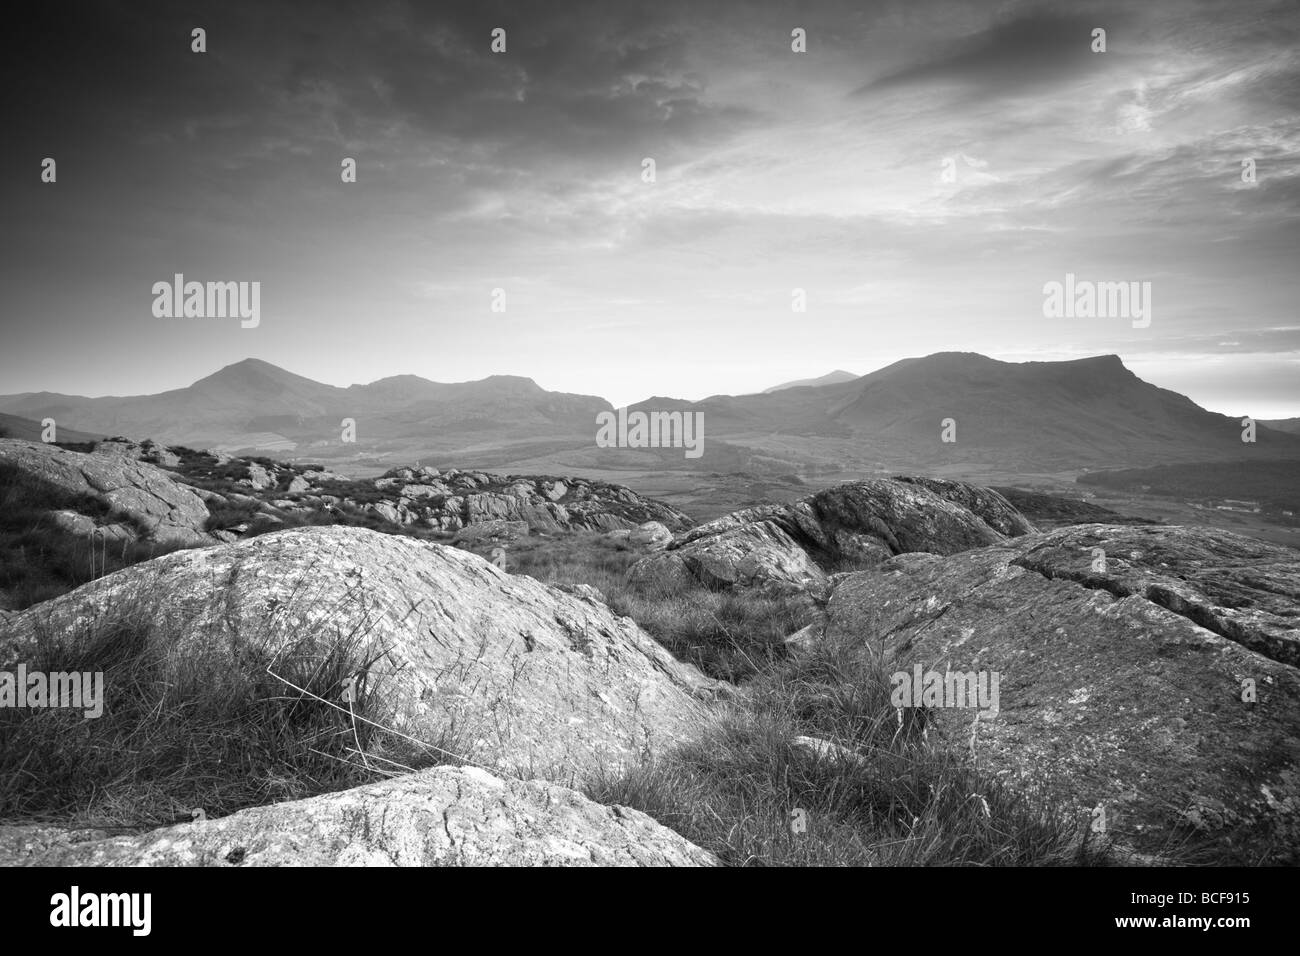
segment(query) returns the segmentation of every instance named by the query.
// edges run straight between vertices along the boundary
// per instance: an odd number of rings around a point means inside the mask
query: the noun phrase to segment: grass
[[[1108,862],[1106,851],[1087,842],[1085,826],[1067,821],[1047,803],[1010,791],[965,757],[930,744],[924,711],[907,711],[903,721],[889,702],[889,678],[865,650],[821,645],[811,653],[776,664],[752,681],[742,702],[707,725],[696,740],[660,758],[614,775],[606,774],[586,788],[593,800],[640,809],[731,865],[866,866],[965,865],[1093,865]],[[859,757],[853,761],[813,757],[791,743],[797,736],[811,736],[843,746]]]
[[[363,669],[376,655],[364,623],[348,629],[281,628],[274,642],[260,634],[238,634],[225,619],[207,634],[195,635],[205,624],[164,622],[144,585],[136,597],[117,603],[110,613],[66,631],[47,624],[38,633],[39,654],[27,663],[30,670],[104,673],[104,715],[85,720],[80,710],[0,708],[0,820],[53,821],[72,826],[150,828],[190,819],[193,808],[218,817],[245,808],[345,789],[393,775],[392,766],[414,769],[451,761],[443,754],[462,752],[453,729],[423,748],[365,721],[386,725],[391,717],[382,684],[372,677],[348,711],[338,705],[345,679]]]
[[[209,516],[205,521],[204,527],[206,531],[211,532],[230,529],[242,525],[250,524],[254,521],[261,510],[260,505],[252,502],[229,502],[222,504],[208,503]]]
[[[513,543],[507,548],[506,569],[513,573],[526,574],[548,584],[589,584],[602,592],[609,607],[618,615],[630,617],[678,658],[696,666],[711,677],[736,682],[746,680],[787,655],[783,639],[809,622],[812,603],[800,597],[773,598],[711,590],[701,585],[680,589],[660,582],[628,583],[627,572],[646,552],[595,532],[581,532],[555,536],[531,536]],[[488,559],[492,548],[470,548]]]
[[[59,595],[102,576],[182,547],[145,540],[110,542],[102,536],[74,534],[58,526],[50,516],[52,511],[71,510],[91,518],[98,525],[113,523],[124,524],[144,540],[148,530],[128,515],[116,513],[106,504],[93,496],[72,493],[12,465],[0,462],[0,592],[7,593],[10,607],[20,610]]]

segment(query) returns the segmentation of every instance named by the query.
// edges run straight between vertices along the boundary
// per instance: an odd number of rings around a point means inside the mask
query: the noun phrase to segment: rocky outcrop
[[[824,584],[826,575],[805,548],[777,520],[758,520],[669,546],[667,550],[639,560],[629,571],[629,580],[642,586],[652,586],[674,591],[700,584],[710,588],[740,589],[755,588],[769,592],[781,592],[814,589]]]
[[[138,443],[127,439],[115,438],[94,443],[94,452],[101,454],[114,454],[167,468],[174,468],[180,464],[180,458],[166,446],[149,440]]]
[[[1156,855],[1206,844],[1243,862],[1300,862],[1300,674],[1292,663],[1300,626],[1300,554],[1227,532],[1188,528],[1090,525],[1023,537],[951,557],[904,553],[871,570],[835,578],[821,638],[883,653],[889,671],[999,674],[998,714],[955,708],[931,709],[932,731],[951,747],[970,751],[982,765],[1023,786],[1032,786],[1091,823],[1100,807],[1107,834],[1128,845]]]
[[[201,498],[191,489],[174,481],[168,473],[155,466],[114,451],[85,454],[38,442],[0,439],[0,462],[70,494],[95,498],[156,541],[186,544],[200,544],[212,541],[203,529],[209,511]]]
[[[949,554],[990,545],[1035,529],[998,494],[988,489],[940,479],[872,479],[845,483],[788,504],[767,505],[735,512],[680,534],[662,554],[649,556],[632,567],[629,579],[644,584],[662,583],[673,587],[692,580],[716,588],[757,588],[767,591],[815,590],[825,584],[827,573],[846,562],[858,565],[878,563],[903,552]]]
[[[54,839],[45,831],[27,838],[23,828],[0,828],[0,864],[47,866],[545,866],[711,866],[718,862],[709,854],[642,813],[628,808],[601,806],[569,788],[543,782],[502,779],[478,768],[439,767],[391,780],[303,800],[247,809],[223,818],[175,826],[138,835],[104,838],[95,831]]]
[[[490,521],[522,522],[532,530],[553,532],[567,530],[606,531],[616,528],[633,528],[654,521],[671,529],[685,528],[691,522],[687,516],[664,503],[643,497],[624,487],[585,479],[494,475],[480,472],[463,472],[453,469],[430,476],[404,469],[389,474],[403,482],[397,504],[412,519],[445,531],[457,531],[467,526]]]
[[[681,511],[617,485],[577,478],[513,476],[428,467],[395,469],[376,479],[350,479],[311,465],[284,464],[265,458],[236,458],[145,442],[112,439],[67,449],[44,443],[0,440],[0,459],[74,493],[91,493],[152,534],[159,541],[195,544],[235,540],[277,524],[359,523],[356,518],[377,518],[397,528],[412,526],[451,535],[476,526],[523,528],[523,532],[608,531],[612,529],[664,528],[646,535],[645,548],[654,549],[691,522]],[[70,514],[55,520],[65,530],[76,534],[89,524]],[[491,530],[470,537],[501,537]]]
[[[961,506],[974,514],[990,527],[1006,537],[1015,537],[1033,532],[1038,529],[1000,493],[993,489],[950,480],[925,477],[911,477],[897,476],[893,480],[921,487],[946,500]]]
[[[1122,597],[1139,596],[1274,660],[1300,668],[1300,555],[1294,550],[1238,535],[1184,527],[1129,527],[1123,530],[1108,525],[1083,525],[1025,543],[1025,549],[1015,564],[1051,578],[1069,580]]]
[[[323,527],[273,533],[233,544],[175,553],[118,572],[19,614],[0,630],[0,667],[29,658],[42,628],[85,637],[123,613],[147,624],[169,667],[182,668],[197,655],[218,656],[213,666],[273,668],[282,655],[346,651],[374,721],[393,733],[420,741],[438,741],[452,727],[464,748],[456,757],[514,775],[571,781],[639,759],[683,738],[697,724],[715,685],[691,667],[678,662],[629,618],[616,617],[596,597],[562,592],[528,577],[510,575],[472,553],[415,539],[354,528]]]
[[[264,513],[284,518],[319,511],[369,513],[397,527],[415,526],[451,535],[477,526],[522,527],[524,532],[607,531],[613,529],[634,529],[651,523],[664,527],[666,535],[691,523],[681,511],[617,485],[583,479],[502,475],[454,469],[443,471],[430,467],[394,469],[379,478],[354,480],[306,467],[249,460],[237,485],[260,496],[257,500]],[[209,506],[217,509],[238,498],[238,493],[207,493]],[[211,473],[216,460],[206,467]]]

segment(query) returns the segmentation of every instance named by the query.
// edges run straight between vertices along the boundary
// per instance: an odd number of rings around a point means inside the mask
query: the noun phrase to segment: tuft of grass
[[[209,516],[205,521],[204,526],[206,531],[211,532],[230,529],[241,525],[250,524],[254,521],[260,512],[260,506],[252,502],[228,502],[224,504],[208,504]]]
[[[528,575],[548,584],[585,584],[595,587],[607,596],[620,592],[628,570],[643,554],[624,542],[609,539],[599,532],[577,531],[545,535],[536,533],[510,543],[506,548],[506,569],[512,573]],[[489,560],[497,545],[489,543],[463,548]]]
[[[702,585],[681,586],[662,582],[627,582],[627,572],[646,552],[595,532],[530,537],[511,544],[507,552],[507,571],[529,575],[549,584],[588,584],[600,589],[613,612],[630,617],[676,657],[694,665],[710,676],[733,682],[745,681],[788,655],[783,640],[809,622],[813,603],[803,595],[763,596],[711,590]],[[487,549],[472,549],[488,558]]]
[[[587,788],[587,795],[602,803],[630,806],[643,811],[731,865],[864,866],[967,865],[1097,865],[1110,861],[1106,850],[1088,842],[1086,827],[1066,819],[1045,800],[1004,787],[992,774],[929,741],[925,711],[904,711],[901,723],[889,700],[890,682],[880,662],[862,649],[825,646],[770,668],[751,683],[742,702],[715,718],[695,740],[642,765],[603,775]],[[844,747],[855,759],[813,756],[792,743],[799,736],[814,737]]]
[[[813,606],[803,595],[769,596],[710,590],[698,585],[671,592],[651,586],[626,585],[607,595],[609,606],[618,613],[630,617],[677,658],[695,665],[708,676],[738,684],[750,680],[789,657],[783,640],[809,622]]]
[[[339,704],[345,679],[365,670],[378,653],[364,625],[331,633],[292,627],[272,641],[263,634],[238,634],[228,619],[211,626],[167,619],[142,587],[137,597],[117,602],[104,616],[63,629],[47,624],[38,629],[36,653],[29,670],[103,673],[103,716],[87,719],[80,710],[0,708],[0,819],[99,827],[150,828],[190,819],[195,807],[217,817],[245,808],[351,788],[402,771],[453,762],[447,754],[464,752],[453,726],[423,747],[383,728],[393,725],[382,682],[371,676],[357,690],[351,709]]]

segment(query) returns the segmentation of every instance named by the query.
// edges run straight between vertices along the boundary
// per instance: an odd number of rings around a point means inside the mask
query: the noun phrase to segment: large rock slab
[[[297,801],[247,809],[223,818],[169,827],[144,834],[95,839],[101,833],[75,834],[72,839],[51,839],[45,832],[23,840],[23,828],[0,828],[0,863],[11,865],[62,866],[485,866],[715,866],[716,858],[637,810],[603,806],[570,789],[545,782],[502,779],[477,768],[440,767],[374,784]]]
[[[1164,854],[1184,842],[1242,862],[1300,862],[1300,672],[1288,663],[1299,635],[1300,553],[1217,530],[1093,525],[1025,537],[951,557],[905,553],[875,569],[834,579],[823,640],[851,643],[884,655],[889,672],[997,672],[1001,707],[996,715],[957,708],[931,709],[934,731],[949,747],[972,750],[980,764],[1019,784],[1036,786],[1087,822],[1103,807],[1108,835],[1145,853]],[[1105,549],[1106,572],[1092,572],[1093,548]]]
[[[907,551],[951,554],[988,545],[1036,530],[998,492],[942,479],[899,478],[847,482],[788,504],[766,505],[735,512],[682,533],[661,553],[642,559],[629,572],[630,580],[640,583],[696,581],[710,587],[772,591],[815,590],[825,583],[826,571],[845,561],[870,565]]]
[[[346,646],[381,725],[421,741],[433,741],[450,727],[467,750],[455,756],[514,775],[572,781],[631,762],[685,738],[697,724],[717,685],[672,656],[628,618],[617,617],[595,596],[566,593],[525,576],[513,576],[469,552],[414,539],[348,527],[322,527],[272,533],[246,541],[169,555],[120,571],[24,612],[0,626],[0,666],[30,658],[41,629],[83,634],[125,612],[148,625],[155,641],[165,644],[167,667],[181,668],[200,654],[214,667],[271,667],[284,652],[303,656],[302,640],[323,654],[332,647]]]
[[[1216,534],[1203,529],[1176,527],[1117,527],[1095,524],[1078,526],[1030,543],[1016,563],[1050,577],[1068,579],[1124,597],[1136,594],[1277,661],[1300,667],[1300,575],[1296,575],[1297,551],[1234,534]]]
[[[71,493],[93,496],[145,527],[155,541],[189,544],[207,543],[213,539],[203,530],[209,513],[203,501],[192,489],[173,480],[168,473],[152,465],[112,451],[87,454],[65,450],[50,444],[0,438],[0,461]]]

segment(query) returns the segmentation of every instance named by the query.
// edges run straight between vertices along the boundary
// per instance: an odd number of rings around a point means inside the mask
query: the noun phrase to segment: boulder
[[[667,545],[665,552],[642,559],[630,571],[630,580],[637,582],[694,580],[712,588],[756,588],[767,591],[816,590],[825,584],[826,573],[842,562],[873,565],[906,551],[951,554],[1000,542],[1034,529],[999,493],[963,483],[933,479],[870,479],[841,484],[788,504],[766,505],[735,512],[687,531]]]
[[[637,760],[685,738],[700,720],[718,685],[673,657],[633,622],[589,597],[570,595],[525,576],[510,575],[470,552],[406,537],[347,527],[315,527],[273,533],[231,544],[174,553],[126,569],[32,608],[8,622],[0,636],[0,668],[29,658],[43,627],[84,639],[121,612],[147,624],[169,667],[183,668],[197,655],[217,656],[216,667],[264,666],[289,648],[301,656],[303,640],[324,654],[334,647],[348,648],[379,724],[420,741],[435,741],[451,727],[466,749],[456,757],[507,773],[569,782]]]
[[[662,523],[655,521],[649,521],[639,525],[630,533],[629,542],[633,545],[658,550],[664,549],[673,538],[672,532]]]
[[[414,518],[407,509],[399,503],[394,503],[386,501],[382,501],[368,505],[367,509],[392,524],[403,525],[411,522]]]
[[[439,767],[369,785],[301,800],[247,809],[226,817],[179,825],[141,834],[106,838],[94,831],[51,835],[48,828],[0,828],[0,863],[35,866],[621,866],[713,866],[717,859],[637,810],[603,806],[570,789],[546,782],[504,779],[474,767]]]
[[[929,709],[933,734],[1010,782],[1045,794],[1085,823],[1102,807],[1108,836],[1141,852],[1161,854],[1184,843],[1242,863],[1300,863],[1300,673],[1292,663],[1300,622],[1300,553],[1222,531],[1190,528],[1087,525],[1030,535],[950,557],[904,553],[869,571],[839,576],[832,581],[823,638],[882,654],[889,672],[911,675],[919,664],[923,671],[999,674],[998,712],[948,707]],[[1106,551],[1105,571],[1093,571],[1094,547]]]
[[[262,491],[274,487],[276,483],[274,475],[258,462],[249,462],[247,466],[248,478],[240,479],[238,483],[251,488],[256,491]]]
[[[170,474],[153,465],[123,455],[73,452],[40,442],[0,439],[0,461],[71,493],[95,497],[149,531],[148,535],[156,541],[189,544],[209,543],[212,539],[203,528],[209,513],[204,501],[189,487],[174,481]]]
[[[781,525],[773,521],[760,521],[697,539],[685,547],[643,559],[630,568],[629,581],[643,586],[658,585],[672,590],[695,583],[714,589],[756,589],[769,593],[778,593],[814,589],[825,582],[825,575],[812,558]]]

